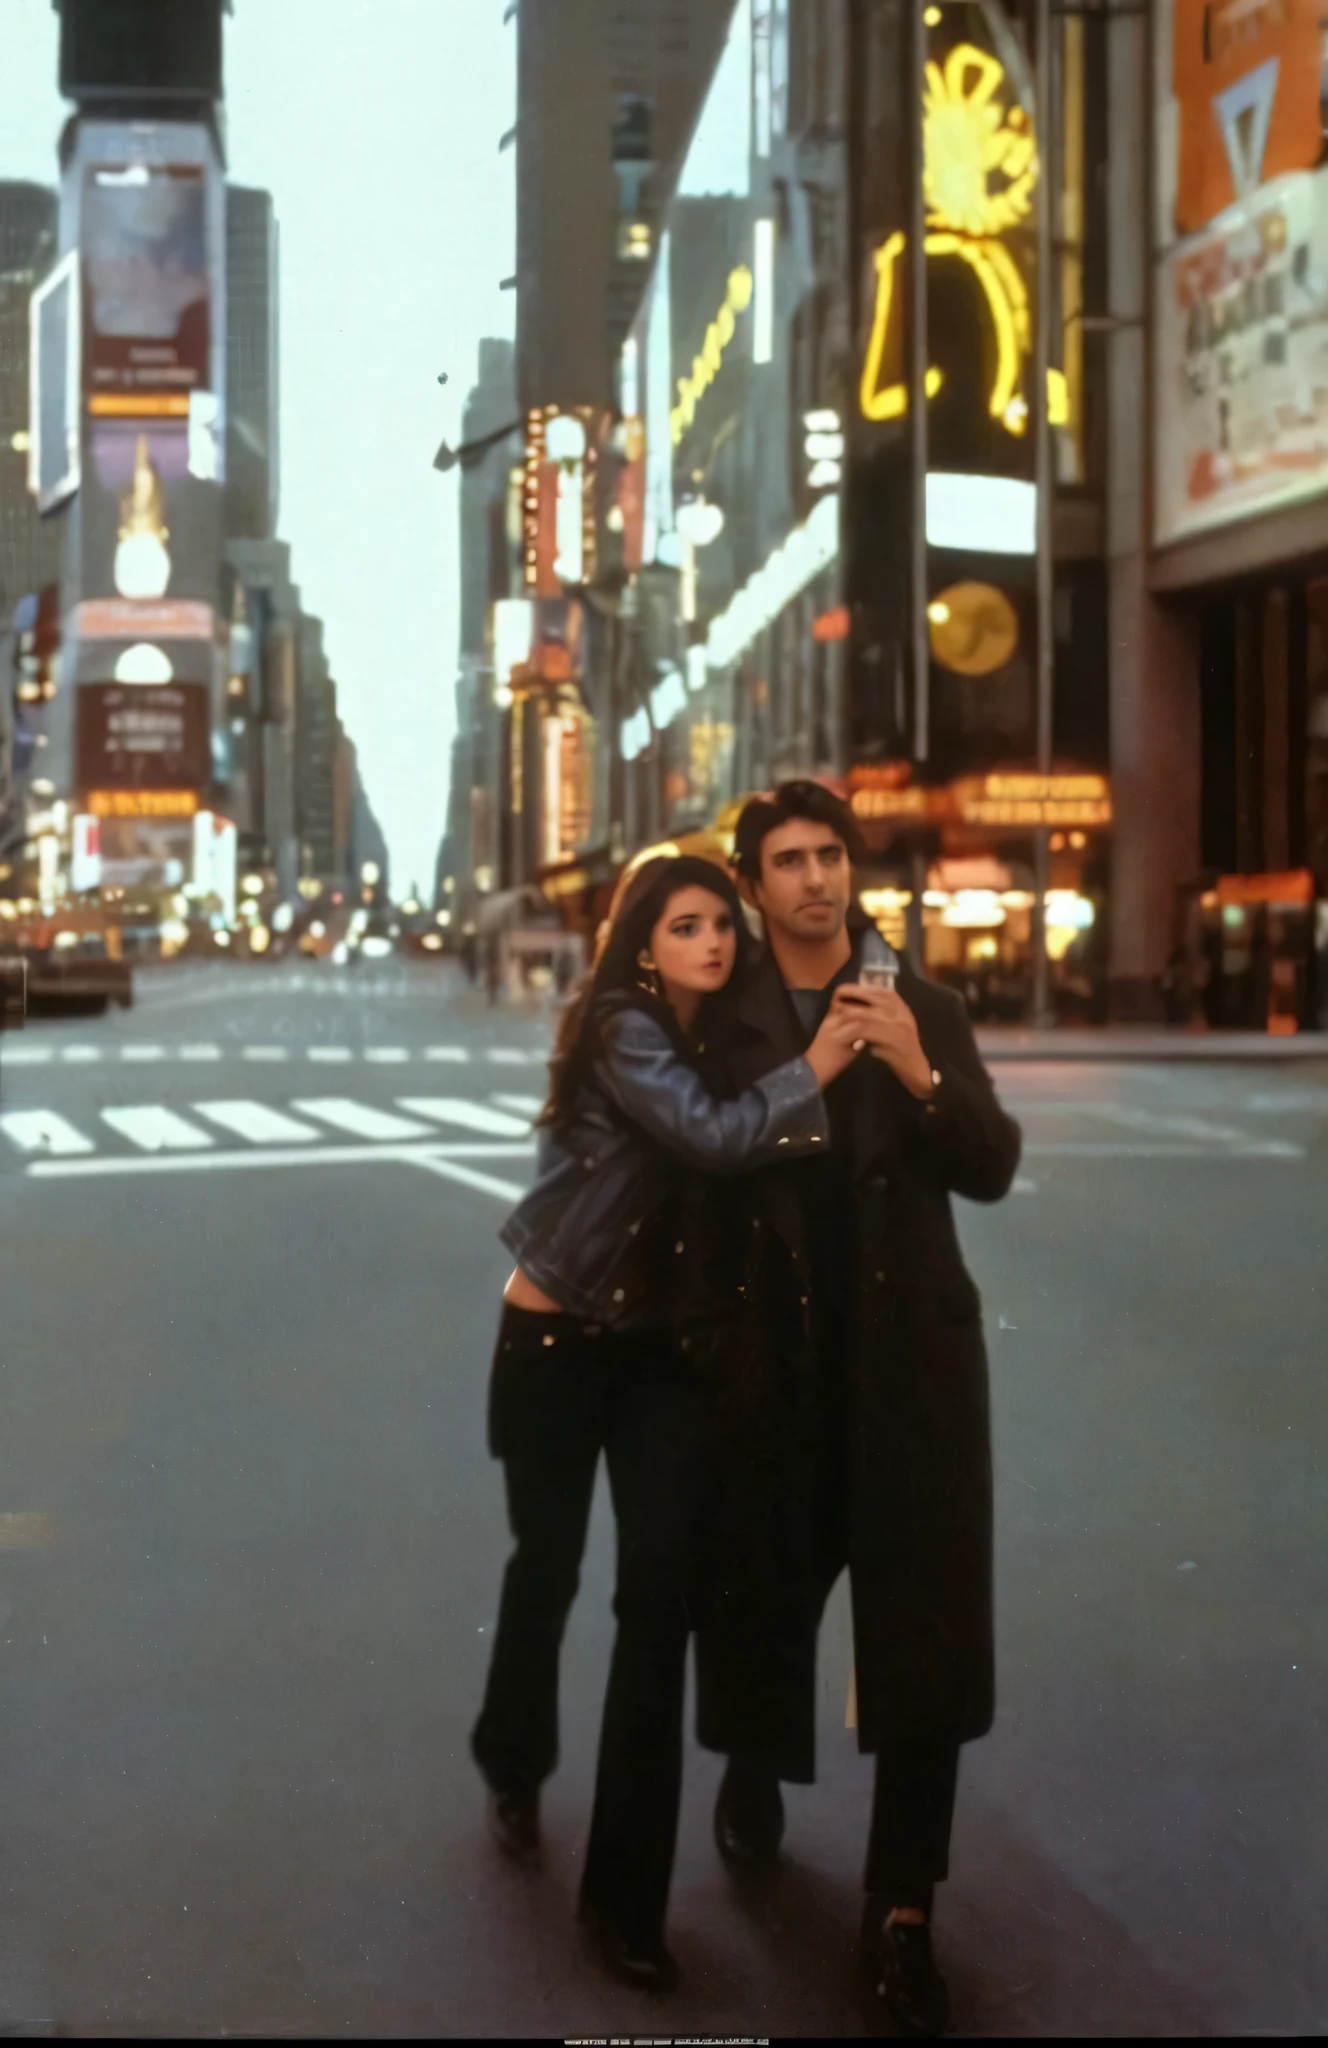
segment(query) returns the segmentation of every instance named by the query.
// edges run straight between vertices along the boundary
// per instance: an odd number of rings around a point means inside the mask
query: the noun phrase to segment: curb
[[[1275,1064],[1328,1060],[1328,1033],[1314,1032],[1275,1038],[1261,1033],[1200,1033],[1118,1029],[1041,1032],[979,1028],[976,1034],[979,1049],[986,1062],[1093,1062],[1109,1064],[1130,1062]]]

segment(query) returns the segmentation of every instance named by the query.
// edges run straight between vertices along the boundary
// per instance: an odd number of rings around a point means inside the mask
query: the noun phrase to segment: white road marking
[[[424,1049],[425,1061],[462,1064],[470,1062],[470,1053],[467,1048],[454,1046],[431,1046]]]
[[[310,1061],[320,1063],[350,1063],[354,1056],[351,1048],[340,1046],[308,1046],[307,1057]]]
[[[406,1048],[398,1047],[376,1047],[366,1049],[364,1057],[369,1064],[404,1064],[409,1060],[410,1054]]]
[[[11,1066],[35,1066],[49,1063],[53,1057],[50,1047],[38,1046],[11,1046],[6,1043],[0,1051],[0,1065]]]
[[[66,1064],[94,1064],[101,1062],[102,1054],[100,1047],[76,1045],[63,1048],[61,1058]]]
[[[229,1149],[200,1154],[141,1157],[106,1157],[33,1161],[27,1168],[27,1177],[45,1179],[132,1176],[141,1174],[274,1169],[299,1166],[331,1166],[401,1162],[412,1163],[421,1158],[530,1159],[534,1153],[534,1143],[439,1143],[436,1132],[429,1132],[427,1144],[376,1144],[259,1150]],[[503,1199],[518,1197],[524,1190],[512,1183],[512,1197],[503,1183]]]
[[[320,1132],[267,1104],[243,1099],[192,1103],[191,1111],[252,1144],[272,1145],[286,1143],[317,1143],[322,1136]]]
[[[52,1156],[68,1156],[92,1153],[96,1147],[64,1118],[53,1112],[41,1110],[0,1114],[0,1128],[19,1151],[26,1153],[42,1153]]]
[[[510,1137],[527,1136],[530,1121],[478,1103],[457,1098],[398,1098],[398,1105],[409,1114],[426,1118],[437,1123],[454,1125],[493,1135]]]
[[[1251,1141],[1223,1149],[1212,1145],[1142,1141],[1136,1144],[1104,1142],[1026,1143],[1023,1148],[1024,1157],[1051,1157],[1097,1159],[1200,1159],[1215,1162],[1258,1158],[1302,1159],[1307,1155],[1304,1147],[1278,1141]]]
[[[289,1048],[277,1046],[254,1046],[242,1048],[242,1058],[248,1062],[283,1063],[290,1059]]]
[[[201,1150],[212,1146],[214,1141],[208,1134],[198,1129],[173,1110],[160,1105],[104,1108],[100,1113],[103,1121],[142,1150],[149,1153]]]
[[[121,1057],[123,1061],[133,1063],[145,1063],[163,1060],[166,1056],[165,1048],[156,1044],[145,1044],[127,1043],[121,1047]]]
[[[423,1169],[460,1184],[494,1196],[505,1202],[518,1202],[526,1191],[522,1185],[487,1174],[434,1154],[420,1152],[412,1157],[412,1163]]]
[[[1101,1104],[1094,1113],[1106,1120],[1130,1128],[1153,1133],[1210,1140],[1222,1144],[1239,1144],[1245,1142],[1245,1134],[1237,1129],[1199,1118],[1160,1112],[1117,1104]]]
[[[427,1126],[347,1098],[296,1099],[290,1106],[299,1114],[308,1116],[357,1137],[385,1141],[424,1137],[431,1134]]]
[[[181,1046],[179,1056],[182,1060],[193,1062],[208,1062],[219,1061],[222,1057],[221,1048],[213,1043]]]
[[[496,1064],[526,1064],[534,1062],[542,1063],[547,1057],[545,1053],[509,1048],[490,1048],[486,1054],[489,1061]]]
[[[537,1116],[544,1106],[543,1098],[537,1096],[500,1093],[492,1095],[491,1099],[495,1104],[516,1114],[531,1118]]]
[[[1011,1192],[1015,1194],[1034,1194],[1037,1190],[1038,1184],[1035,1180],[1022,1176],[1017,1176],[1013,1182]]]

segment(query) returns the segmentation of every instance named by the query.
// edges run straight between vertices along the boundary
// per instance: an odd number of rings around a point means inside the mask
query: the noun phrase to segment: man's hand
[[[863,1035],[854,1013],[846,1007],[836,1008],[833,1000],[805,1056],[823,1090],[852,1064],[862,1043]]]
[[[898,993],[859,984],[844,984],[835,991],[830,1014],[842,1013],[850,1022],[856,1038],[871,1048],[872,1054],[887,1064],[911,1094],[923,1101],[935,1091],[931,1064],[922,1048],[914,1015]]]

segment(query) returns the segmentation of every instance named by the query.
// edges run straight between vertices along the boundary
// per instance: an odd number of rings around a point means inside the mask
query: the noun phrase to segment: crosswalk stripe
[[[180,1058],[185,1061],[196,1062],[208,1062],[219,1061],[222,1056],[221,1048],[215,1044],[184,1045],[180,1050]]]
[[[543,1098],[533,1095],[499,1093],[493,1095],[491,1099],[497,1106],[527,1118],[533,1118],[538,1115],[544,1106]]]
[[[517,1064],[542,1063],[548,1055],[539,1052],[510,1048],[489,1048],[487,1054],[489,1061],[496,1064]]]
[[[475,1102],[459,1098],[398,1098],[399,1106],[410,1114],[420,1116],[441,1124],[457,1126],[496,1136],[523,1137],[529,1133],[529,1121]]]
[[[0,1065],[9,1067],[42,1065],[50,1062],[52,1058],[51,1048],[42,1046],[11,1046],[6,1044],[0,1052]]]
[[[402,1047],[376,1047],[366,1049],[364,1057],[369,1064],[399,1064],[406,1063],[410,1056],[408,1050]]]
[[[100,1113],[104,1122],[144,1152],[193,1151],[212,1147],[214,1140],[174,1111],[161,1105],[103,1108]]]
[[[192,1111],[225,1130],[253,1144],[314,1143],[320,1139],[321,1133],[270,1105],[251,1100],[223,1100],[190,1104]]]
[[[311,1062],[322,1063],[350,1063],[354,1056],[351,1048],[342,1046],[308,1046],[307,1057]]]
[[[296,1112],[358,1137],[386,1141],[429,1135],[429,1126],[358,1102],[350,1098],[297,1099],[290,1105]]]
[[[289,1048],[276,1046],[254,1046],[242,1048],[242,1056],[244,1060],[252,1062],[283,1063],[290,1059]]]
[[[19,1151],[54,1156],[73,1156],[91,1153],[96,1147],[62,1116],[45,1109],[0,1114],[0,1128]]]
[[[456,1161],[420,1153],[413,1157],[410,1163],[435,1174],[481,1192],[493,1195],[506,1202],[517,1202],[525,1192],[525,1188],[521,1185],[461,1164]]]
[[[68,1064],[95,1064],[102,1060],[102,1052],[98,1047],[77,1045],[64,1048],[61,1055],[63,1061]]]
[[[166,1057],[165,1048],[160,1045],[131,1043],[123,1046],[121,1052],[122,1060],[133,1063],[143,1063],[160,1061]]]
[[[431,1062],[464,1064],[469,1062],[470,1054],[468,1048],[451,1046],[431,1046],[424,1049],[425,1060]]]

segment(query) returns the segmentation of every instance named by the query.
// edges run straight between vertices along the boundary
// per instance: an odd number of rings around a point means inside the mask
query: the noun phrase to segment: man
[[[740,1004],[730,1061],[733,1083],[742,1087],[804,1049],[831,1004],[857,1004],[864,1051],[828,1092],[831,1156],[772,1170],[764,1177],[760,1227],[794,1284],[783,1291],[793,1315],[771,1314],[772,1347],[794,1358],[801,1309],[813,1388],[794,1461],[805,1473],[814,1444],[811,1608],[784,1556],[784,1626],[770,1627],[771,1604],[731,1602],[697,1640],[700,1738],[731,1755],[716,1810],[716,1840],[731,1865],[765,1863],[776,1855],[784,1824],[779,1779],[813,1776],[814,1630],[826,1596],[846,1564],[852,1581],[859,1746],[878,1758],[866,1873],[863,1960],[898,2029],[917,2036],[941,2032],[949,2015],[946,1989],[932,1956],[929,1928],[934,1883],[946,1875],[959,1745],[986,1732],[993,1716],[991,1483],[986,1368],[978,1294],[962,1263],[949,1202],[953,1193],[992,1202],[1009,1191],[1019,1157],[1020,1130],[1000,1109],[959,999],[901,965],[854,905],[852,865],[859,841],[849,808],[818,783],[790,782],[745,806],[736,830],[735,865],[764,921],[768,948]],[[859,985],[859,970],[870,961],[898,966],[898,990]],[[770,1379],[787,1413],[798,1374],[781,1369]],[[787,1492],[788,1461],[766,1493]]]

